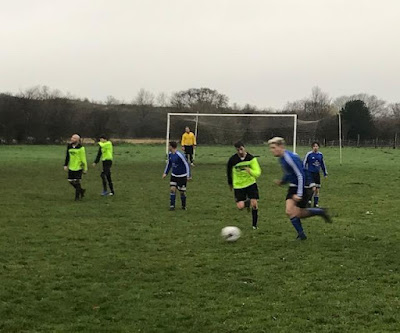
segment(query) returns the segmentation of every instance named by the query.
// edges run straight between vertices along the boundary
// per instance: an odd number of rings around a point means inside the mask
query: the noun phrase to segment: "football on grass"
[[[226,226],[228,227],[224,227],[221,231],[221,235],[224,240],[228,242],[234,242],[238,240],[240,238],[241,232],[239,228],[234,226]]]

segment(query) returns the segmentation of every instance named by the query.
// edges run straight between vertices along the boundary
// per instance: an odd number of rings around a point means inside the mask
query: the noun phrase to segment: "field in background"
[[[269,155],[266,146],[250,147],[250,152],[260,156],[263,174],[260,180],[260,230],[251,230],[251,216],[246,212],[237,212],[225,179],[225,163],[233,152],[231,147],[199,147],[193,181],[188,185],[188,211],[168,212],[168,182],[160,180],[165,160],[163,145],[120,145],[115,148],[116,156],[113,172],[117,196],[101,198],[100,169],[91,168],[84,181],[88,196],[82,202],[74,203],[72,190],[62,169],[65,151],[65,146],[0,146],[1,175],[0,228],[0,331],[9,332],[386,332],[397,332],[400,324],[399,276],[400,235],[397,188],[400,151],[391,149],[344,149],[344,166],[339,166],[337,149],[324,149],[330,177],[323,183],[321,205],[331,207],[335,214],[334,224],[329,225],[318,219],[311,219],[304,222],[309,238],[306,242],[293,242],[295,233],[284,213],[285,188],[276,188],[271,182],[282,175],[277,161]],[[219,236],[220,229],[227,225],[238,225],[243,231],[242,238],[235,244],[223,243]],[[96,147],[87,147],[89,162],[93,161],[97,151]],[[302,156],[307,148],[301,148],[299,152]]]

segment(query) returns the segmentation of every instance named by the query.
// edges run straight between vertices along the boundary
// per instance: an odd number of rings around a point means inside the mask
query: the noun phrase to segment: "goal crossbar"
[[[171,116],[191,116],[196,117],[196,131],[197,133],[198,119],[200,117],[280,117],[293,118],[294,125],[293,142],[293,151],[296,152],[297,134],[297,114],[246,114],[242,113],[218,114],[194,113],[167,113],[167,121],[166,144],[166,153],[168,156],[168,147],[170,139],[170,130]]]

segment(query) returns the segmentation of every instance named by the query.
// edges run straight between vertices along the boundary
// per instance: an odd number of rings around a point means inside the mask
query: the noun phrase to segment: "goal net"
[[[230,145],[237,141],[242,141],[246,144],[260,144],[264,143],[270,138],[277,136],[283,137],[289,145],[293,145],[293,150],[296,151],[297,121],[297,115],[293,114],[220,114],[174,113],[169,113],[167,121],[166,142],[166,152],[168,152],[168,142],[172,140],[179,142],[187,125],[195,134],[197,138],[197,143],[203,145]]]

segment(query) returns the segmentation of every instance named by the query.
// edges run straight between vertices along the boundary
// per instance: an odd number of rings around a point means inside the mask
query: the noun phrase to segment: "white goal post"
[[[293,151],[296,152],[297,134],[297,114],[242,114],[244,113],[228,114],[225,113],[219,114],[191,113],[168,113],[167,116],[166,144],[166,153],[168,156],[168,147],[170,139],[170,135],[171,117],[180,116],[193,116],[196,122],[195,129],[195,134],[197,139],[199,117],[278,117],[293,118]]]

